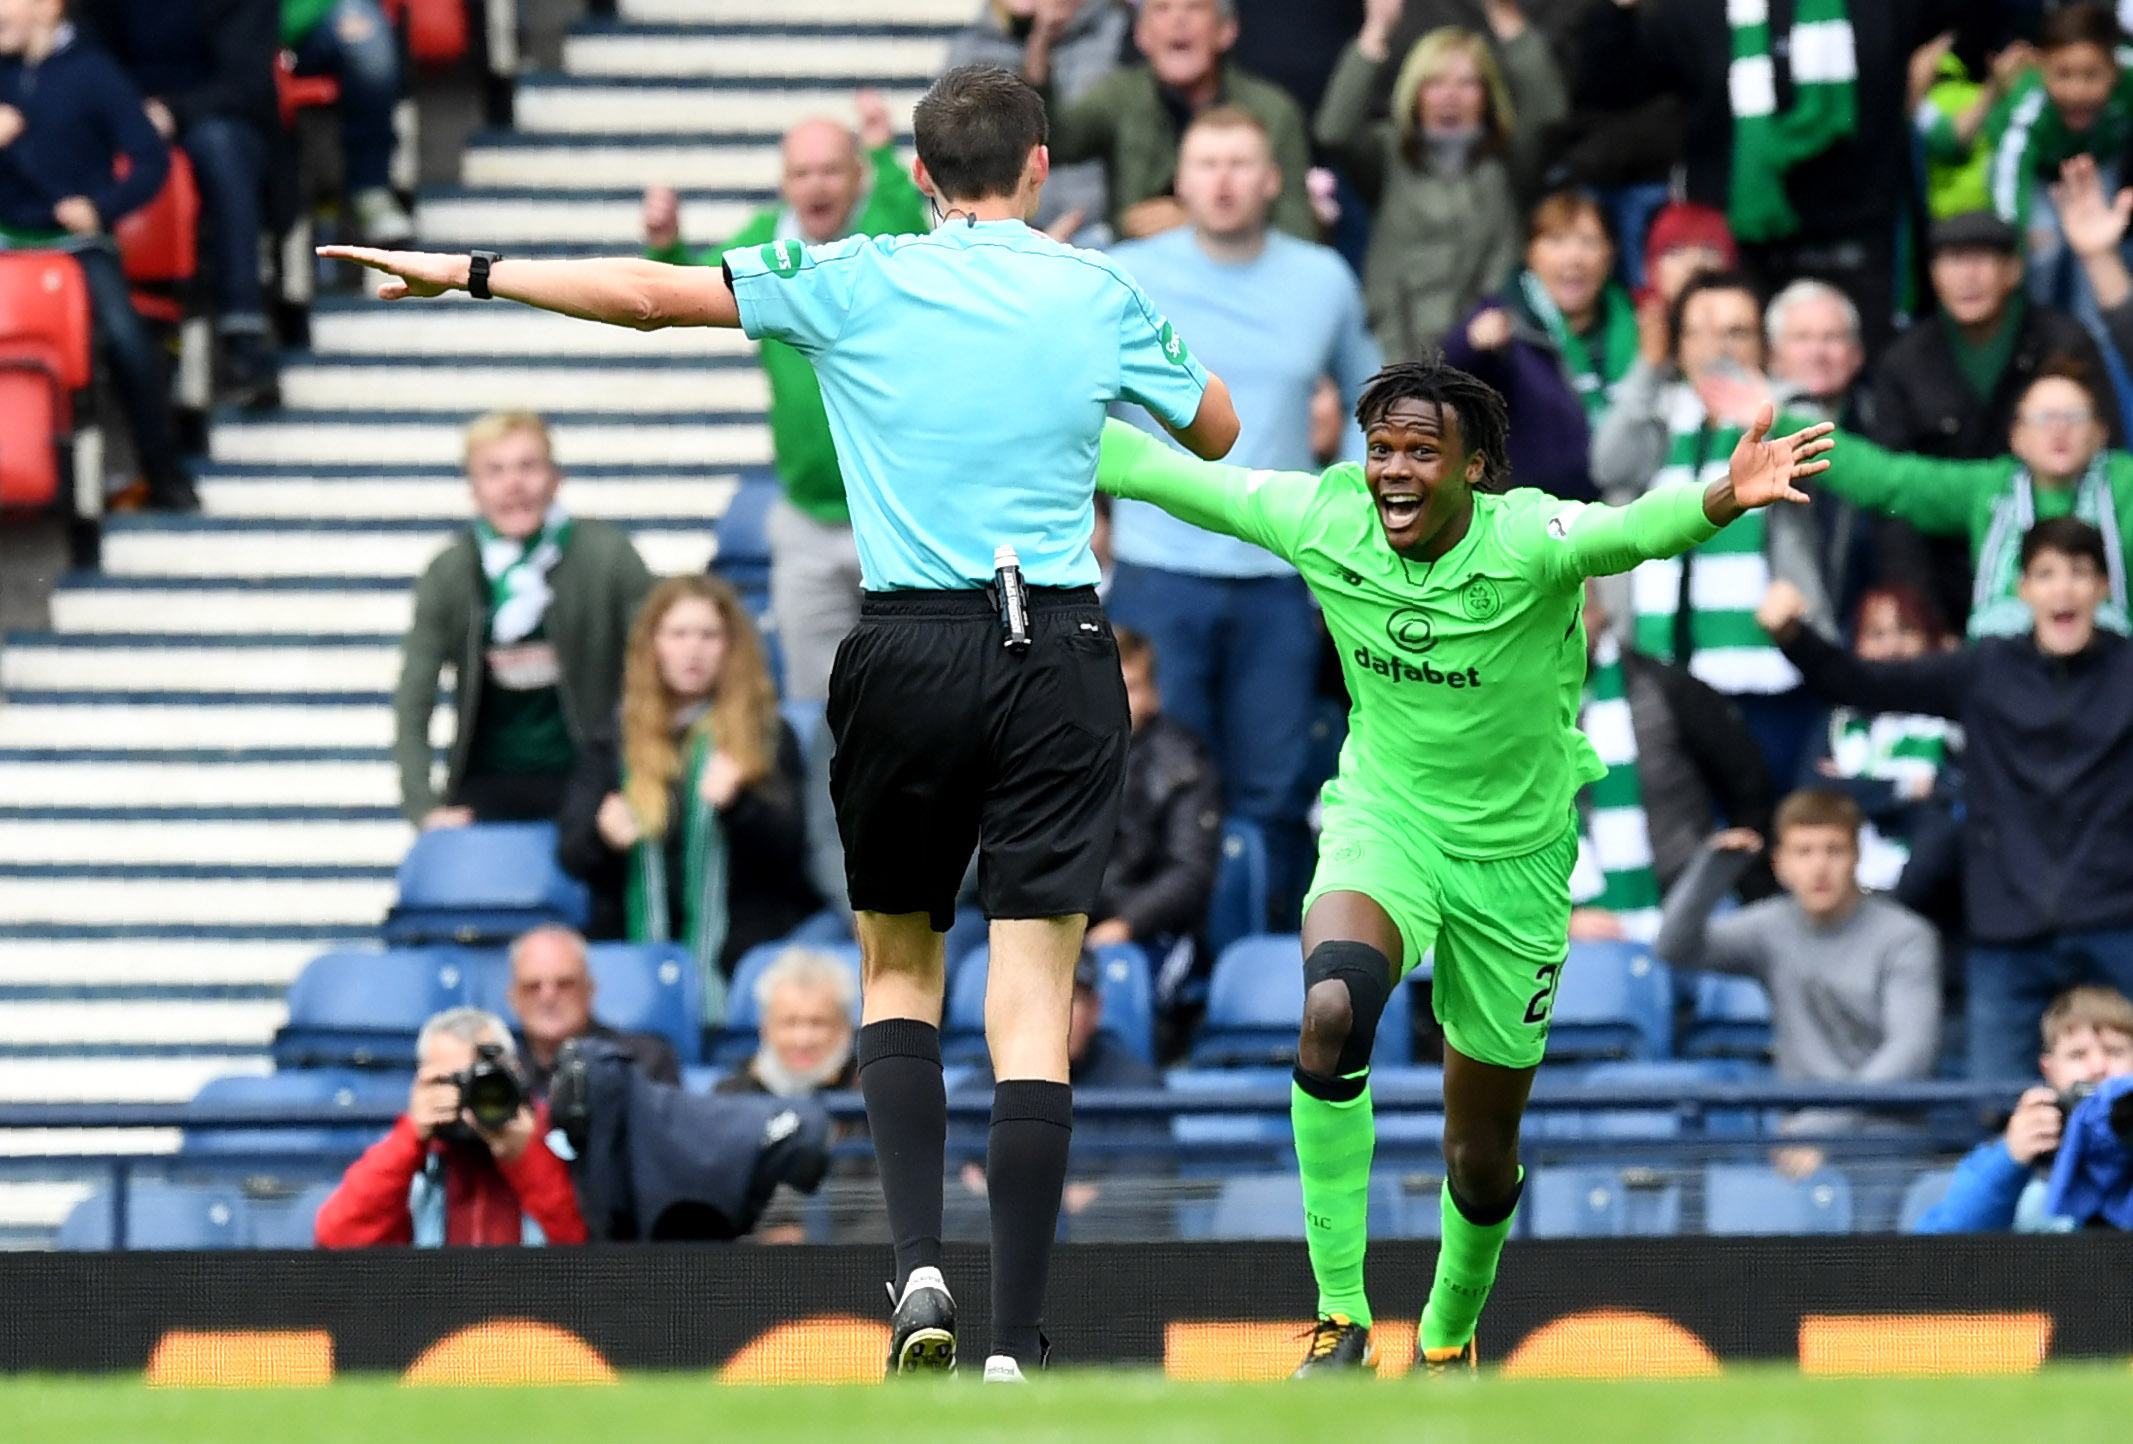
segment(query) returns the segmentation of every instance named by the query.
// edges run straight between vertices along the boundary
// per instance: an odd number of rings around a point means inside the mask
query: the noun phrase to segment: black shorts
[[[1018,655],[1004,648],[999,617],[983,591],[867,593],[858,625],[837,650],[826,715],[835,742],[830,781],[853,908],[890,914],[926,912],[935,931],[947,931],[974,846],[978,851],[980,899],[988,918],[1042,918],[1092,912],[1118,825],[1130,724],[1115,640],[1093,589],[1030,589],[1032,646]]]

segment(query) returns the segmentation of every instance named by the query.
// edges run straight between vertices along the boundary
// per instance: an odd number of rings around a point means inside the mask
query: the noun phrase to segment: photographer
[[[2048,1178],[2069,1115],[2078,1101],[2106,1079],[2133,1074],[2133,1002],[2112,988],[2090,985],[2069,989],[2054,1000],[2042,1018],[2041,1085],[2025,1090],[2001,1137],[1979,1144],[1958,1166],[1946,1193],[1913,1227],[1917,1233],[2071,1231],[2072,1221],[2045,1212]]]
[[[587,1237],[568,1170],[546,1143],[546,1107],[528,1103],[511,1035],[500,1019],[476,1008],[455,1008],[430,1017],[418,1036],[416,1073],[406,1114],[352,1165],[316,1217],[316,1242],[326,1248],[579,1243]]]

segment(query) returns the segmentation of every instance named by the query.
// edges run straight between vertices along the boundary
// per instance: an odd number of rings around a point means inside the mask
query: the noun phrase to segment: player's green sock
[[[1419,1345],[1425,1349],[1457,1348],[1471,1339],[1494,1281],[1502,1248],[1513,1226],[1519,1194],[1515,1193],[1501,1219],[1481,1224],[1470,1220],[1455,1199],[1448,1179],[1441,1190],[1440,1207],[1442,1226],[1440,1250],[1432,1286],[1420,1324]],[[1519,1182],[1521,1193],[1525,1171],[1520,1167]]]
[[[1319,1315],[1339,1314],[1367,1328],[1372,1319],[1364,1288],[1363,1263],[1366,1245],[1368,1192],[1375,1137],[1367,1070],[1342,1080],[1307,1074],[1300,1067],[1292,1084],[1292,1125],[1301,1174],[1309,1256],[1319,1291]],[[1317,1093],[1349,1094],[1329,1099]],[[1318,1092],[1306,1091],[1305,1077]]]

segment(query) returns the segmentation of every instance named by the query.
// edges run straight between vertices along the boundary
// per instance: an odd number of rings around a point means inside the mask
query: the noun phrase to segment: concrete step
[[[640,84],[530,76],[519,88],[514,112],[521,133],[592,133],[611,135],[690,133],[705,135],[778,136],[802,119],[825,114],[857,124],[851,96],[856,80],[824,85],[664,81]],[[893,125],[908,134],[913,109],[924,88],[893,84],[880,87]],[[425,236],[431,224],[427,217],[417,217]]]
[[[264,523],[219,526],[170,524],[114,528],[103,539],[103,566],[113,575],[162,577],[349,578],[415,577],[453,539],[451,530],[418,523],[413,528],[307,528]],[[631,528],[632,539],[649,568],[662,576],[704,570],[715,547],[709,524],[681,521]]]
[[[396,867],[413,842],[414,828],[397,817],[384,820],[256,821],[30,819],[0,814],[0,866],[45,863],[156,865],[212,862],[234,866],[269,864]]]
[[[150,637],[57,637],[40,634],[10,637],[0,652],[0,688],[10,692],[32,691],[208,693],[212,694],[387,693],[395,686],[400,668],[398,640],[381,637],[325,639],[310,637],[263,645],[253,637],[173,640]]]
[[[456,473],[323,477],[268,474],[209,474],[202,476],[200,488],[207,514],[218,517],[287,520],[414,520],[463,521],[470,512],[466,480]],[[562,495],[573,514],[630,524],[644,518],[699,517],[708,525],[723,513],[739,483],[736,474],[682,475],[653,471],[569,470]],[[400,630],[404,621],[378,630]],[[148,630],[174,630],[158,625]]]
[[[203,985],[286,987],[312,958],[335,949],[332,943],[223,940],[208,941],[168,938],[62,940],[17,938],[0,939],[0,986],[21,987],[151,986],[175,978]]]
[[[455,467],[461,459],[465,426],[473,412],[454,418],[402,414],[356,420],[334,413],[285,412],[273,421],[218,424],[211,434],[211,455],[215,462],[308,468],[344,464],[354,457],[376,466]],[[645,466],[716,468],[770,464],[769,427],[758,420],[678,421],[662,416],[633,422],[615,416],[572,414],[549,417],[561,458]]]
[[[272,587],[245,580],[223,579],[223,585],[114,585],[128,579],[98,578],[64,584],[51,595],[53,628],[63,633],[165,634],[175,638],[245,633],[403,635],[412,619],[412,592],[405,582],[396,578],[373,587]],[[211,488],[202,488],[213,505]]]
[[[784,78],[813,83],[846,77],[893,78],[924,87],[947,68],[948,43],[946,37],[881,34],[826,37],[818,27],[766,32],[708,33],[677,27],[581,32],[566,38],[563,57],[564,70],[573,76],[630,79],[675,78]]]
[[[142,1102],[177,1103],[190,1101],[209,1080],[226,1075],[261,1075],[272,1071],[266,1052],[233,1050],[226,1053],[190,1053],[176,1056],[125,1058],[88,1057],[10,1058],[0,1065],[0,1103],[55,1102],[93,1103]]]
[[[0,1002],[0,1046],[30,1044],[56,1048],[72,1044],[197,1046],[222,1045],[238,1049],[265,1048],[288,1015],[284,1001],[228,1002],[159,1001],[45,1002]],[[3,1059],[0,1070],[21,1060]]]
[[[382,411],[464,413],[468,408],[649,414],[660,413],[691,417],[705,413],[765,412],[770,399],[762,370],[745,361],[666,360],[663,364],[637,365],[529,358],[507,363],[493,358],[419,359],[379,357],[358,363],[314,361],[285,366],[280,381],[287,406],[320,413]]]
[[[640,201],[637,197],[546,195],[535,192],[493,194],[475,191],[442,196],[425,195],[417,210],[417,229],[423,245],[437,249],[491,248],[501,250],[530,243],[576,243],[610,248],[615,254],[634,254],[642,245]],[[718,238],[736,233],[762,208],[768,196],[737,201],[685,198],[682,207],[683,234]]]
[[[322,306],[311,319],[315,356],[322,361],[353,356],[474,356],[518,359],[579,357],[671,359],[754,356],[756,345],[736,330],[720,328],[673,328],[651,333],[593,323],[513,305],[439,299],[415,304],[364,302],[358,307]]]
[[[291,747],[383,750],[393,743],[393,719],[388,697],[378,693],[359,705],[320,705],[317,699],[262,698],[205,705],[200,697],[171,694],[112,695],[95,697],[66,693],[21,695],[0,706],[0,748],[49,750],[68,749],[131,750],[147,742],[163,748],[238,752]],[[445,713],[432,731],[432,742],[443,746],[451,736]]]
[[[15,808],[264,808],[397,808],[397,775],[384,752],[343,754],[363,761],[231,759],[147,760],[134,753],[99,756],[93,753],[47,754],[26,761],[0,753],[0,794]],[[0,965],[12,945],[0,939]]]
[[[575,189],[593,181],[603,187],[671,186],[684,191],[745,190],[773,193],[780,183],[783,164],[775,140],[749,144],[693,144],[681,139],[665,142],[607,136],[535,138],[552,144],[476,143],[465,152],[462,169],[464,184],[471,189]]]
[[[353,932],[378,925],[393,900],[396,891],[389,870],[375,875],[347,875],[357,870],[317,869],[314,875],[249,875],[234,869],[226,876],[184,876],[171,869],[131,869],[106,875],[78,876],[63,869],[0,868],[0,926],[133,924],[159,926],[190,924],[267,926],[295,924],[337,926]]]
[[[966,0],[784,0],[770,8],[760,0],[621,0],[618,11],[624,20],[640,24],[682,27],[759,23],[772,14],[780,27],[819,26],[828,29],[858,26],[923,25],[959,28],[970,23],[976,11]]]

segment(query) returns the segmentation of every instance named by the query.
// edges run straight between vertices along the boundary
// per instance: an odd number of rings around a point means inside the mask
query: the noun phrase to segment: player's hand
[[[1772,637],[1783,638],[1804,620],[1809,609],[1806,598],[1794,584],[1787,580],[1778,579],[1771,582],[1756,610],[1756,621]]]
[[[1132,924],[1121,918],[1110,918],[1088,928],[1084,937],[1085,946],[1092,948],[1100,948],[1131,941],[1133,936]]]
[[[430,831],[468,826],[474,822],[474,815],[471,808],[463,806],[442,806],[431,809],[420,821],[421,831]]]
[[[2042,1155],[2058,1148],[2062,1138],[2064,1120],[2058,1108],[2056,1092],[2049,1087],[2037,1086],[2024,1091],[2003,1135],[2008,1154],[2019,1164],[2027,1167]]]
[[[723,809],[732,804],[741,789],[741,772],[733,757],[721,749],[714,753],[705,765],[699,784],[699,793],[703,801],[718,809]]]
[[[74,196],[58,201],[53,210],[55,219],[61,227],[76,235],[94,235],[101,230],[102,222],[96,207],[87,197]]]
[[[679,199],[675,189],[665,186],[652,186],[645,190],[641,205],[641,221],[646,247],[661,251],[680,243],[679,213]]]
[[[439,1130],[457,1120],[461,1114],[460,1091],[451,1074],[444,1071],[418,1075],[411,1087],[407,1115],[419,1138],[427,1141]]]
[[[26,127],[26,122],[21,111],[15,107],[8,105],[0,105],[0,148],[4,148],[20,137]]]
[[[346,260],[391,277],[377,290],[378,299],[431,298],[466,288],[471,261],[469,256],[380,249],[345,245],[330,245],[317,248],[320,258]]]
[[[2050,195],[2058,213],[2066,243],[2079,256],[2093,256],[2115,251],[2127,232],[2129,220],[2133,220],[2133,189],[2123,189],[2107,201],[2093,156],[2078,156],[2061,167],[2061,180],[2050,187]]]
[[[1772,1155],[1773,1166],[1780,1175],[1795,1182],[1805,1179],[1821,1169],[1826,1158],[1820,1149],[1808,1146],[1794,1145],[1776,1149]]]
[[[1568,936],[1570,941],[1582,943],[1624,941],[1626,933],[1618,915],[1611,911],[1596,907],[1573,907],[1569,919]]]
[[[1139,239],[1159,234],[1189,224],[1189,217],[1182,203],[1169,195],[1142,201],[1129,208],[1121,218],[1121,229],[1126,238]]]
[[[870,153],[890,144],[894,138],[894,129],[889,109],[879,92],[870,88],[862,88],[855,93],[854,102],[859,118],[859,135],[862,146]]]
[[[1467,340],[1478,351],[1494,351],[1508,344],[1512,336],[1512,325],[1508,314],[1500,307],[1492,306],[1476,314],[1467,327]]]
[[[610,793],[603,800],[596,814],[596,829],[609,847],[619,852],[625,852],[642,839],[641,829],[626,801],[620,794]]]
[[[1833,449],[1834,423],[1822,422],[1773,441],[1766,438],[1775,417],[1774,407],[1767,400],[1758,408],[1753,421],[1733,451],[1725,487],[1730,488],[1732,502],[1740,513],[1784,501],[1803,504],[1809,499],[1794,483],[1828,469],[1829,462],[1818,458]],[[1724,524],[1735,518],[1711,514],[1711,520]]]

